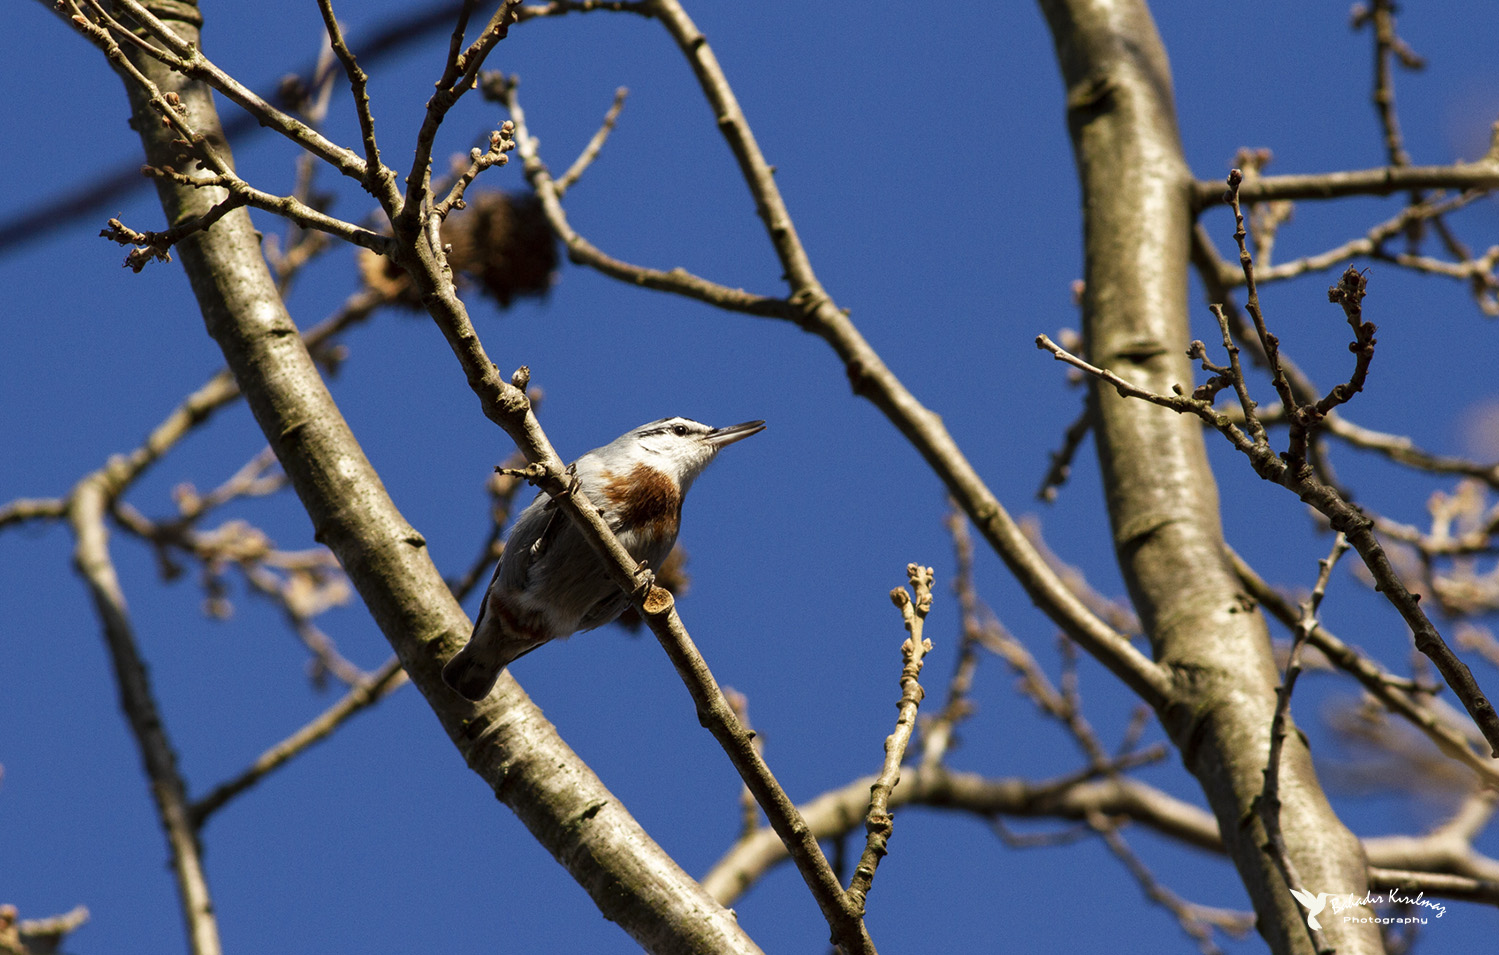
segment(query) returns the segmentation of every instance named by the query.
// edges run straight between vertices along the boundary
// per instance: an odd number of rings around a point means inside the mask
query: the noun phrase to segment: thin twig
[[[862,914],[866,908],[868,894],[881,859],[886,855],[889,839],[893,832],[893,818],[889,810],[889,796],[900,780],[902,763],[916,724],[917,713],[925,692],[918,681],[925,655],[931,648],[931,642],[923,637],[924,623],[932,602],[933,569],[913,563],[906,568],[912,591],[896,587],[889,596],[901,612],[908,637],[902,645],[901,696],[897,704],[898,716],[894,732],[886,739],[884,764],[870,790],[870,801],[866,819],[866,843],[847,892],[855,909]]]
[[[1056,499],[1058,491],[1069,479],[1072,462],[1079,448],[1094,424],[1094,415],[1091,392],[1085,392],[1084,405],[1078,416],[1066,429],[1061,449],[1050,453],[1050,465],[1037,493],[1038,499],[1050,503]]]
[[[165,49],[152,52],[153,58],[186,77],[201,80],[253,115],[264,125],[281,133],[302,148],[332,165],[345,175],[363,183],[366,177],[365,164],[356,154],[328,140],[305,123],[276,108],[208,60],[196,46],[185,41],[136,0],[116,0],[117,8],[142,27],[149,36],[161,42]],[[114,32],[97,27],[90,30],[75,20],[73,25],[103,49],[113,62],[121,62],[108,47],[118,50]],[[156,95],[153,84],[131,66],[132,80]],[[227,165],[215,161],[211,171],[221,174],[227,171]],[[170,120],[167,110],[158,105],[158,111]],[[77,7],[69,0],[64,1],[77,13]]]
[[[616,124],[628,94],[627,88],[621,86],[616,90],[613,102],[605,115],[600,127],[571,166],[554,183],[555,192],[558,199],[562,198],[569,189],[579,180],[589,167],[597,158]]]
[[[1140,886],[1149,900],[1160,906],[1173,916],[1186,934],[1192,938],[1202,955],[1221,955],[1222,950],[1213,942],[1213,927],[1220,928],[1237,937],[1242,937],[1252,930],[1254,923],[1253,914],[1208,908],[1187,901],[1160,882],[1124,839],[1118,824],[1098,812],[1090,812],[1087,817],[1088,824]]]
[[[1412,224],[1428,220],[1464,207],[1489,194],[1480,190],[1471,190],[1450,196],[1439,196],[1402,209],[1400,213],[1370,228],[1366,234],[1324,252],[1257,270],[1257,276],[1262,283],[1286,280],[1310,273],[1329,270],[1355,258],[1382,258],[1406,264],[1406,257],[1392,255],[1382,251],[1390,239],[1407,231]],[[1242,274],[1230,269],[1225,277],[1230,285],[1243,284]],[[1470,269],[1464,269],[1460,277],[1470,277]],[[1460,268],[1456,264],[1446,263],[1454,269]]]
[[[349,48],[332,8],[331,0],[318,0],[318,7],[323,20],[329,47],[342,66],[348,79],[361,134],[364,153],[364,167],[361,182],[384,208],[389,217],[398,213],[400,196],[395,186],[395,173],[381,162],[371,104],[368,92],[368,77]]]
[[[1465,765],[1490,787],[1499,787],[1499,769],[1493,762],[1474,750],[1468,739],[1422,701],[1424,694],[1414,682],[1387,672],[1329,631],[1319,622],[1308,639],[1331,663],[1353,676],[1369,694],[1393,712],[1399,714],[1428,737],[1442,752]],[[1250,595],[1286,627],[1295,629],[1300,614],[1288,600],[1266,582],[1236,553],[1231,550],[1227,553],[1237,575]]]
[[[188,807],[193,829],[201,829],[210,817],[235,797],[252,787],[280,767],[330,735],[352,716],[371,706],[409,682],[398,660],[393,656],[376,671],[357,683],[338,701],[313,720],[265,752],[240,774],[216,786]]]
[[[983,817],[1007,817],[1084,821],[1090,812],[1129,819],[1179,843],[1219,854],[1224,850],[1214,817],[1206,810],[1135,779],[1109,773],[1099,779],[1085,771],[1052,780],[994,778],[937,767],[906,766],[900,784],[890,795],[891,810],[918,805]],[[770,828],[761,826],[751,838],[738,840],[700,881],[719,902],[730,904],[771,868],[787,859],[786,848]],[[837,840],[862,824],[875,776],[865,776],[828,791],[804,803],[800,810],[814,837],[823,841]],[[1111,766],[1120,773],[1150,760],[1137,757]]]
[[[1372,6],[1355,12],[1353,23],[1355,27],[1368,23],[1372,24],[1375,44],[1374,66],[1375,70],[1372,99],[1379,119],[1388,161],[1394,166],[1409,166],[1410,158],[1404,147],[1394,100],[1392,65],[1397,50],[1402,52],[1401,61],[1409,69],[1418,69],[1424,64],[1397,38],[1394,21],[1395,5],[1393,0],[1372,0]]]
[[[437,220],[429,215],[432,206],[431,183],[432,152],[438,131],[452,107],[473,87],[486,58],[508,34],[509,27],[513,23],[520,0],[501,0],[499,6],[479,35],[461,54],[451,56],[434,92],[428,101],[422,124],[418,132],[412,165],[406,179],[406,190],[400,211],[392,217],[392,225],[398,236],[404,236],[408,242],[425,227],[436,228]]]
[[[740,799],[740,839],[751,838],[759,829],[763,815],[753,793],[747,785],[742,785]],[[744,694],[731,688],[725,688],[725,696],[737,719],[754,735],[754,744],[763,757],[763,740],[753,729],[748,716],[748,699]],[[836,874],[842,871],[842,863],[840,858],[835,857],[831,864]],[[834,847],[841,857],[842,841]]]
[[[434,206],[434,216],[439,220],[447,218],[452,210],[465,208],[464,195],[467,189],[482,172],[492,167],[505,165],[508,161],[507,153],[514,148],[513,123],[507,121],[490,133],[489,148],[483,152],[476,147],[470,150],[468,165],[454,182],[445,198]]]
[[[979,658],[979,605],[973,582],[973,548],[966,517],[954,505],[943,521],[953,541],[955,566],[953,587],[960,613],[960,634],[954,671],[947,690],[947,698],[941,710],[922,725],[922,750],[920,765],[930,768],[941,764],[951,747],[957,725],[971,714],[973,707],[969,697]]]
[[[65,517],[68,510],[68,502],[66,498],[33,499],[27,498],[17,498],[0,507],[0,530],[10,525],[37,520],[53,520]]]
[[[1255,807],[1266,832],[1267,850],[1286,884],[1299,897],[1308,893],[1286,843],[1280,821],[1281,802],[1279,794],[1281,755],[1288,732],[1291,697],[1301,669],[1301,654],[1317,624],[1317,614],[1336,562],[1349,547],[1346,537],[1339,532],[1328,557],[1320,560],[1317,580],[1310,596],[1302,605],[1295,630],[1295,636],[1283,679],[1276,692],[1277,704],[1272,719],[1269,750],[1262,791],[1255,801]],[[1328,940],[1309,917],[1307,929],[1313,947],[1319,954],[1332,951]]]
[[[542,205],[552,229],[567,248],[572,260],[629,284],[678,294],[729,310],[793,321],[798,320],[799,310],[789,302],[714,283],[680,268],[665,271],[636,266],[608,256],[576,232],[569,223],[553,178],[540,157],[536,140],[530,133],[517,93],[517,78],[488,75],[486,79],[486,93],[504,103],[516,128],[517,151],[522,158],[527,179]]]

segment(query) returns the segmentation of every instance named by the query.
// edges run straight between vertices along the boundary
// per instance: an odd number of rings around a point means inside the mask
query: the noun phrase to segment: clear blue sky
[[[937,412],[1005,505],[1040,518],[1051,546],[1107,593],[1120,593],[1090,442],[1058,504],[1039,505],[1033,495],[1080,397],[1031,339],[1077,323],[1068,286],[1081,272],[1077,190],[1049,34],[1033,4],[696,3],[690,5],[734,85],[824,284],[918,397]],[[767,432],[728,450],[691,492],[682,535],[694,581],[680,612],[722,682],[746,693],[773,769],[798,801],[877,769],[898,694],[900,623],[886,596],[912,560],[937,567],[927,699],[939,705],[957,645],[941,485],[873,407],[854,397],[826,346],[786,325],[711,310],[566,266],[551,297],[504,313],[474,305],[485,347],[504,371],[526,363],[546,394],[541,420],[562,455],[572,457],[650,419],[679,413],[718,425],[764,417]],[[408,687],[220,813],[205,830],[206,861],[227,951],[635,951],[462,763],[418,694]],[[35,918],[86,904],[93,918],[67,946],[74,953],[185,951],[166,852],[64,526],[0,533],[0,900]],[[98,231],[111,214],[140,229],[161,227],[152,193],[142,190],[0,259],[0,499],[58,496],[112,453],[126,451],[221,364],[176,264],[131,274]],[[779,295],[778,267],[685,61],[654,22],[596,13],[517,27],[489,64],[520,75],[527,116],[553,169],[565,168],[595,129],[618,85],[632,91],[614,138],[567,202],[573,225],[604,251],[643,265],[684,268],[726,284]],[[1383,153],[1369,97],[1370,39],[1350,31],[1344,4],[1171,2],[1155,7],[1174,70],[1185,151],[1199,178],[1220,178],[1240,145],[1273,148],[1276,173],[1379,166]],[[870,931],[884,952],[1113,949],[1191,951],[1190,942],[1095,840],[1059,849],[1008,850],[977,819],[904,812],[870,899]],[[703,873],[735,837],[739,784],[653,640],[609,628],[537,651],[513,671],[573,747],[689,872]],[[113,549],[164,715],[194,795],[231,775],[335,699],[308,687],[301,650],[272,609],[234,583],[232,620],[206,620],[194,574],[163,586],[150,550],[116,531]],[[482,415],[441,335],[426,321],[388,313],[354,334],[333,392],[397,503],[449,575],[467,566],[485,532],[484,480],[510,444]],[[0,218],[15,214],[139,155],[119,84],[102,59],[37,2],[9,14]],[[1446,452],[1464,450],[1460,413],[1493,398],[1494,329],[1456,285],[1373,267],[1366,313],[1382,327],[1374,371],[1351,416]],[[1410,5],[1401,32],[1430,65],[1396,87],[1408,147],[1419,164],[1478,157],[1499,110],[1499,25],[1488,2]],[[1274,582],[1308,586],[1326,549],[1296,501],[1215,445],[1229,541]],[[954,766],[995,775],[1052,776],[1082,762],[1056,727],[1038,723],[999,660],[986,659]],[[206,4],[205,52],[257,89],[316,55],[316,5]],[[265,444],[245,409],[232,407],[152,470],[127,499],[149,516],[169,513],[175,484],[218,484]],[[1296,359],[1326,384],[1346,371],[1345,328],[1319,276],[1267,292],[1266,311]],[[402,165],[446,44],[439,38],[373,66],[372,94],[387,162]],[[828,933],[798,877],[784,867],[735,906],[751,935],[769,952],[822,951]],[[1131,832],[1132,845],[1168,886],[1202,904],[1248,907],[1229,864]],[[1397,668],[1410,641],[1397,618],[1344,570],[1329,594],[1329,626]],[[1395,212],[1396,199],[1300,208],[1278,246],[1282,260],[1337,244]],[[986,600],[1056,673],[1053,631],[990,555],[980,554],[977,579]],[[1415,524],[1433,485],[1344,452],[1340,472],[1368,502]],[[1360,836],[1417,830],[1441,816],[1439,799],[1369,799],[1339,790],[1336,804]],[[338,249],[300,279],[289,305],[303,328],[318,322],[355,287],[352,254]],[[1455,904],[1426,933],[1428,950],[1479,950],[1499,927],[1493,910]],[[372,669],[390,649],[357,602],[321,620],[346,655]],[[311,546],[309,525],[291,497],[230,507],[289,549]],[[265,133],[237,145],[241,173],[272,192],[291,188],[290,151]],[[1305,681],[1296,710],[1320,757],[1339,755],[1319,715],[1354,689],[1324,678]],[[1112,745],[1132,703],[1091,663],[1082,672],[1089,718]],[[502,117],[475,99],[453,113],[443,154],[460,152]],[[1499,212],[1491,199],[1458,221],[1475,248],[1499,242]],[[341,8],[353,35],[410,5],[372,0]],[[1174,757],[1143,777],[1201,803]],[[372,207],[326,174],[340,216],[362,218]],[[347,96],[338,95],[330,134],[356,142]],[[485,174],[482,186],[520,188],[520,163]],[[1233,226],[1221,212],[1207,219],[1224,248]]]

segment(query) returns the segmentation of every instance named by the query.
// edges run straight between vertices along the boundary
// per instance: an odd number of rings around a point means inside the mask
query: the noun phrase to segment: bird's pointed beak
[[[758,433],[766,428],[765,422],[761,420],[756,420],[715,429],[705,436],[706,442],[718,449]]]

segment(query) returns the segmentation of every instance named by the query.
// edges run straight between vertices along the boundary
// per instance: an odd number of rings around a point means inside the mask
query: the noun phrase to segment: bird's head
[[[711,462],[723,447],[758,433],[766,427],[764,420],[750,421],[722,428],[714,428],[685,417],[670,417],[651,422],[630,431],[607,448],[606,458],[616,454],[626,457],[633,463],[644,464],[673,478],[684,495],[691,483]]]

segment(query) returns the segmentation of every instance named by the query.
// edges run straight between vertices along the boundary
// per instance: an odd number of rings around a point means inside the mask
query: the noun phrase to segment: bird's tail
[[[515,660],[546,642],[542,639],[527,638],[509,633],[498,627],[484,627],[482,619],[468,644],[445,665],[442,674],[443,681],[458,694],[473,702],[483,700],[493,688],[502,670]]]

